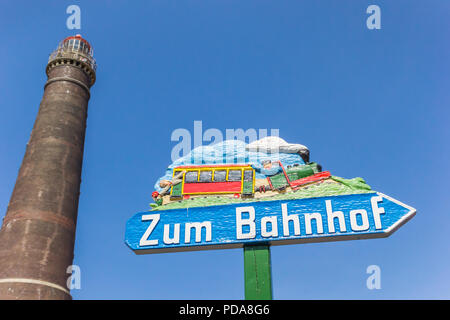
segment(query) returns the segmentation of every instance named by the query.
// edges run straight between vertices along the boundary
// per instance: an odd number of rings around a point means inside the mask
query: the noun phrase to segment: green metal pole
[[[245,286],[245,300],[272,300],[272,288],[271,265],[270,245],[244,245],[244,264]]]

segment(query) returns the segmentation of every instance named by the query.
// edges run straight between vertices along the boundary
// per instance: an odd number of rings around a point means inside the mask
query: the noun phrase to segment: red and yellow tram
[[[255,170],[248,164],[220,164],[216,165],[189,165],[176,167],[173,172],[173,179],[181,176],[182,181],[172,186],[170,194],[171,199],[179,199],[193,195],[224,194],[233,194],[243,196],[251,196],[254,194],[255,176]]]

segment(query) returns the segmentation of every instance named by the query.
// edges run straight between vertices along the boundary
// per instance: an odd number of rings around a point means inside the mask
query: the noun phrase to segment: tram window
[[[228,181],[241,181],[242,170],[229,170],[228,179]]]
[[[177,178],[179,179],[182,178],[183,171],[177,170],[176,172],[175,170],[173,177],[174,179]]]
[[[214,175],[214,182],[222,182],[226,181],[226,170],[215,170]]]
[[[249,182],[253,181],[253,171],[251,170],[245,170],[244,173],[244,181]]]
[[[200,175],[199,182],[211,182],[212,178],[212,171],[208,171],[210,170],[206,171],[200,171]]]
[[[198,171],[188,171],[185,175],[185,182],[188,183],[193,183],[197,182],[198,178],[197,180],[198,175]]]

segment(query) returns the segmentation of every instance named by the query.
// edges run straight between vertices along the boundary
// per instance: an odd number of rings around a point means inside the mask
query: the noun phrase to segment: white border
[[[70,291],[59,285],[49,282],[41,280],[32,279],[20,278],[6,278],[4,279],[0,279],[0,283],[28,283],[46,286],[49,287],[60,290],[64,292],[70,296]]]

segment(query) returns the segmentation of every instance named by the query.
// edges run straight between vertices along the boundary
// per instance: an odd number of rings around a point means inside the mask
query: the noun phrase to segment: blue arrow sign
[[[415,209],[383,194],[374,192],[370,193],[323,197],[305,199],[252,202],[239,204],[142,212],[136,214],[126,222],[125,243],[137,254],[231,248],[237,248],[249,243],[278,245],[285,244],[374,238],[387,237],[416,214]]]

